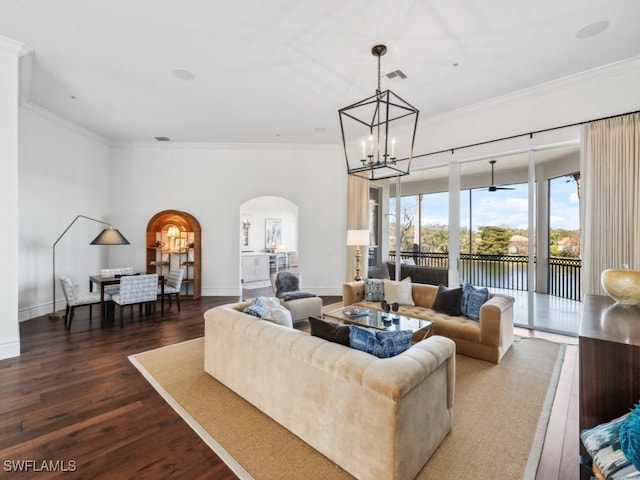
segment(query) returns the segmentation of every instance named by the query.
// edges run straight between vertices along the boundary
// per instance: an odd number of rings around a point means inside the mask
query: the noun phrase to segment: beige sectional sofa
[[[450,316],[431,310],[438,288],[433,285],[412,283],[412,296],[415,306],[401,306],[398,313],[412,317],[429,320],[434,323],[434,334],[444,336],[453,340],[456,344],[457,353],[492,362],[497,364],[513,343],[513,297],[492,294],[487,302],[483,304],[480,310],[480,320],[476,321],[460,316]],[[344,283],[343,288],[343,305],[356,305],[366,308],[381,310],[381,303],[364,301],[364,281]]]
[[[213,308],[205,313],[205,371],[357,478],[369,480],[409,480],[415,477],[451,429],[454,397],[455,344],[448,338],[433,336],[414,345],[398,356],[384,359],[292,329],[287,328],[241,313],[247,302]]]

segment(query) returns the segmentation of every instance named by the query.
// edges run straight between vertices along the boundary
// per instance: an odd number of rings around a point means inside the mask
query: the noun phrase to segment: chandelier
[[[375,95],[371,96],[339,110],[340,123],[348,174],[372,180],[377,180],[408,175],[412,158],[419,111],[390,90],[380,91],[380,57],[386,53],[387,49],[386,45],[375,45],[370,52],[378,58],[378,85]]]

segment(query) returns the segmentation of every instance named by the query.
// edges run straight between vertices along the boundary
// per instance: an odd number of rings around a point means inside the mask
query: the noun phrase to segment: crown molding
[[[0,50],[20,57],[29,53],[33,50],[20,42],[4,37],[0,36]]]
[[[583,83],[587,81],[596,81],[605,78],[617,76],[630,72],[640,72],[640,55],[623,60],[557,79],[546,82],[521,90],[453,110],[427,118],[421,122],[422,126],[436,124],[506,104],[530,99],[552,91],[566,89]]]
[[[264,151],[265,150],[275,151],[280,150],[319,150],[336,151],[341,149],[341,145],[335,144],[290,144],[284,143],[280,144],[270,143],[222,143],[200,142],[146,142],[124,141],[111,142],[111,146],[115,148],[137,148],[160,149],[169,149],[167,148],[180,149],[209,150],[243,150],[252,149]]]
[[[107,139],[90,130],[71,121],[37,104],[30,101],[21,102],[20,106],[25,109],[35,113],[64,127],[91,140],[106,146],[110,146],[111,142]]]

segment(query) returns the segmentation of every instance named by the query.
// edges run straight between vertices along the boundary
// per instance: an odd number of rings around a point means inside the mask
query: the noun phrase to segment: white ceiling
[[[382,59],[382,74],[401,69],[407,80],[382,80],[382,89],[389,88],[419,109],[423,118],[640,55],[640,1],[636,0],[341,0],[179,0],[1,0],[0,5],[0,36],[21,42],[34,51],[28,94],[28,100],[114,141],[152,141],[155,136],[167,136],[178,142],[229,142],[339,144],[338,109],[375,93],[377,64],[369,49],[377,43],[387,44],[389,51]],[[577,34],[582,28],[604,20],[610,26],[598,35],[578,39]],[[182,68],[194,74],[194,80],[178,79],[172,72]]]

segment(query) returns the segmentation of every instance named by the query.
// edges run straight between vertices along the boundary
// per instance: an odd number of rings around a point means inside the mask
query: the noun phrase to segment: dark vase
[[[385,301],[387,300],[383,300],[381,303],[382,310],[386,313],[389,313],[391,309],[391,307],[388,302]]]

